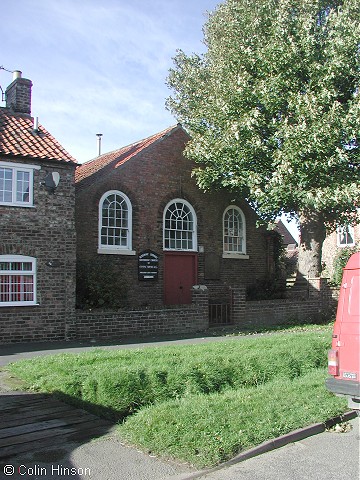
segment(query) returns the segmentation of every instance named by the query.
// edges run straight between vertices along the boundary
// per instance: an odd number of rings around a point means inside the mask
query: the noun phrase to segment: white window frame
[[[130,200],[123,192],[116,190],[111,190],[104,193],[101,198],[99,202],[98,225],[98,254],[134,255],[137,253],[132,250],[132,206]],[[102,244],[102,227],[107,228],[107,226],[103,224],[103,217],[102,213],[104,200],[112,195],[117,195],[121,197],[125,202],[127,207],[128,217],[127,236],[126,245],[108,245]]]
[[[3,283],[0,282],[0,307],[25,306],[37,305],[37,289],[36,258],[22,255],[0,255],[0,276],[32,277],[32,284],[33,288],[32,292],[27,292],[22,288],[18,291],[13,293],[23,297],[27,293],[32,293],[32,300],[19,300],[1,301]],[[1,263],[31,263],[31,270],[14,270],[10,269],[10,270],[5,269],[1,270]],[[24,281],[17,284],[23,287],[27,285]],[[15,283],[9,281],[9,291]],[[11,292],[8,293],[11,295]]]
[[[0,200],[0,205],[20,207],[34,207],[34,170],[39,170],[42,168],[38,165],[33,165],[17,163],[7,162],[0,161],[0,169],[8,169],[12,170],[12,183],[11,187],[12,197],[11,201],[6,201]],[[23,201],[17,200],[17,179],[18,173],[22,172],[29,173],[29,197],[27,201]]]
[[[337,246],[340,248],[352,247],[355,246],[355,234],[354,227],[350,225],[342,225],[337,228]],[[346,242],[347,243],[341,243],[341,236],[345,234]],[[348,242],[348,236],[349,234],[352,238],[352,242]]]
[[[225,210],[223,214],[222,224],[223,238],[223,258],[237,258],[248,259],[249,257],[246,251],[246,223],[245,216],[242,210],[238,206],[234,205],[229,205]],[[227,230],[225,223],[227,214],[231,210],[235,210],[240,216],[242,224],[242,236],[241,234],[242,242],[242,250],[229,250],[227,246],[228,242],[225,242],[225,237],[230,237],[237,238],[240,236],[236,235],[231,236]]]
[[[164,209],[163,216],[163,251],[187,251],[192,252],[197,251],[197,217],[194,209],[191,204],[187,201],[181,198],[177,198],[172,200],[168,203]],[[167,232],[170,230],[174,232],[185,232],[181,229],[177,230],[171,229],[166,228],[166,216],[167,212],[171,206],[176,203],[181,204],[186,206],[189,210],[192,216],[192,223],[193,227],[192,230],[186,230],[186,232],[191,232],[191,241],[192,247],[188,248],[178,247],[180,248],[166,246],[167,241],[171,239],[167,237]],[[187,241],[183,238],[178,240],[181,242]]]

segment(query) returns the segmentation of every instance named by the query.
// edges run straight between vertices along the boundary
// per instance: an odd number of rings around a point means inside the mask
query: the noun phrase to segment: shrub
[[[270,273],[260,278],[256,279],[255,283],[246,288],[246,300],[268,300],[285,298],[286,294],[286,272],[285,247],[281,235],[274,230],[267,232],[272,241],[273,257],[272,273]]]
[[[89,263],[83,262],[77,264],[77,306],[84,309],[89,308],[116,309],[127,307],[127,289],[116,266],[109,262],[108,259],[100,258]]]
[[[263,300],[270,300],[277,299],[286,298],[286,281],[269,275],[259,279],[257,279],[255,283],[247,287],[246,292],[246,300],[250,301]]]
[[[331,282],[337,286],[340,286],[341,284],[343,274],[343,270],[352,254],[360,250],[358,245],[354,247],[345,247],[340,249],[335,258],[334,263],[334,269],[332,278]]]

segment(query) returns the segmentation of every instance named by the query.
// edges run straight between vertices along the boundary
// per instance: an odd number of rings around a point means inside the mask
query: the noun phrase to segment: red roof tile
[[[72,163],[76,163],[76,161],[59,143],[43,126],[39,125],[37,133],[34,132],[34,128],[33,119],[29,116],[21,114],[11,113],[8,109],[0,108],[0,154],[21,157],[33,158],[62,161]]]
[[[77,167],[75,175],[75,181],[78,183],[84,180],[107,166],[111,166],[113,168],[117,168],[122,165],[142,151],[168,135],[177,128],[183,128],[178,126],[172,126],[156,134],[144,139],[122,148],[113,151],[99,156]]]

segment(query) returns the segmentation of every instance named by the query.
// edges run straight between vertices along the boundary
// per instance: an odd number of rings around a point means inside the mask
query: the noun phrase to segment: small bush
[[[334,263],[334,268],[333,275],[331,281],[334,285],[339,286],[341,285],[343,273],[343,270],[352,254],[360,250],[358,245],[354,247],[345,247],[340,249],[335,258]]]
[[[246,300],[268,300],[286,298],[286,261],[285,248],[282,237],[279,233],[273,230],[267,233],[272,240],[273,256],[272,274],[268,274],[260,278],[256,279],[255,283],[248,287],[246,291]]]
[[[117,309],[127,307],[127,289],[116,265],[112,264],[106,259],[101,258],[88,263],[78,263],[77,268],[77,307],[85,309],[93,308],[110,309]]]
[[[283,279],[278,279],[272,276],[266,276],[262,278],[257,279],[255,283],[247,287],[246,292],[246,300],[250,301],[263,300],[269,300],[286,298],[286,281]]]

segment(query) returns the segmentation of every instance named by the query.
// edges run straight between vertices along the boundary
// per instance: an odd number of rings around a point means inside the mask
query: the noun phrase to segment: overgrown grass
[[[100,350],[79,354],[65,354],[22,361],[10,366],[12,373],[26,381],[27,385],[36,390],[55,392],[95,412],[124,422],[120,429],[121,435],[130,441],[159,454],[174,456],[201,466],[213,465],[230,457],[235,453],[267,439],[316,421],[322,421],[347,409],[344,401],[325,391],[324,383],[331,332],[327,327],[318,327],[305,332],[231,338],[213,343],[113,351]]]
[[[138,350],[106,351],[97,351],[75,355],[67,354],[39,358],[16,363],[11,366],[12,372],[27,382],[33,389],[51,392],[59,392],[100,407],[108,409],[107,414],[118,419],[122,419],[145,405],[194,394],[208,394],[227,390],[260,385],[278,377],[285,379],[291,379],[304,375],[312,369],[326,366],[329,341],[327,333],[312,333],[235,339],[207,344],[151,348]]]
[[[345,402],[327,392],[324,387],[325,374],[323,369],[317,369],[293,380],[283,379],[276,379],[260,386],[227,391],[221,394],[201,395],[194,395],[145,408],[130,418],[119,428],[121,436],[130,442],[157,454],[166,454],[190,462],[199,467],[216,465],[232,457],[241,451],[257,445],[264,441],[316,422],[322,422],[346,410]]]

